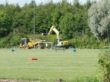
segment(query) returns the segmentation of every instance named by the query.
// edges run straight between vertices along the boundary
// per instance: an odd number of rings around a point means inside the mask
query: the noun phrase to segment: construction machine
[[[20,46],[18,47],[23,48],[29,48],[30,49],[34,47],[34,46],[33,42],[31,38],[22,38],[20,42]]]
[[[62,48],[67,48],[65,49],[69,48],[70,44],[68,41],[64,41],[61,39],[60,38],[59,32],[54,25],[50,28],[50,29],[48,33],[49,36],[53,31],[56,35],[56,42],[55,47]]]
[[[52,43],[51,42],[47,42],[44,40],[38,39],[26,38],[22,38],[20,42],[20,46],[18,47],[23,48],[28,48],[29,49],[34,48],[38,48],[42,49],[50,47],[50,46],[47,45],[50,44],[51,46]]]

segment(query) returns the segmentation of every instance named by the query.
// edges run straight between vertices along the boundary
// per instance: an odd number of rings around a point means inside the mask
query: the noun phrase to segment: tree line
[[[0,37],[2,37],[6,36],[10,33],[18,33],[31,34],[35,32],[37,34],[44,32],[48,32],[49,28],[54,24],[55,25],[57,29],[59,29],[62,34],[67,36],[64,37],[66,38],[72,38],[74,37],[74,33],[78,31],[84,31],[88,29],[87,20],[87,11],[91,3],[89,2],[86,4],[82,5],[76,0],[76,2],[72,4],[70,2],[69,4],[67,0],[62,0],[62,2],[57,3],[53,3],[51,0],[49,3],[43,4],[42,3],[38,5],[34,1],[30,2],[32,3],[26,4],[22,7],[21,7],[17,4],[18,5],[14,5],[6,3],[5,5],[0,5]]]
[[[93,36],[90,30],[91,30],[88,25],[88,10],[91,6],[94,3],[89,1],[91,0],[87,0],[87,3],[83,4],[83,5],[79,3],[79,0],[72,0],[75,2],[73,3],[68,3],[68,0],[62,0],[61,2],[55,3],[51,0],[50,2],[44,4],[42,3],[38,5],[37,6],[36,2],[33,0],[28,4],[26,4],[23,6],[22,7],[17,4],[15,5],[6,3],[5,5],[0,4],[0,39],[3,41],[0,41],[0,45],[1,44],[5,43],[3,39],[7,37],[9,39],[13,37],[11,36],[15,36],[18,34],[22,35],[39,34],[44,33],[48,33],[49,30],[52,25],[55,25],[58,30],[59,30],[61,35],[63,39],[67,39],[72,41],[71,42],[77,46],[82,42],[78,41],[79,38],[82,38],[83,42],[81,45],[84,46],[88,45],[90,42],[90,45],[94,43],[96,43],[95,47],[96,45],[97,47],[97,42]],[[89,40],[93,39],[92,40],[92,41]],[[85,42],[86,40],[86,44]]]

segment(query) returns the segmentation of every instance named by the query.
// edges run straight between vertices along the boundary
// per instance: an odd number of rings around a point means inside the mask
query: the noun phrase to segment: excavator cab
[[[68,49],[66,48],[69,48],[69,44],[70,44],[68,41],[60,39],[59,42],[56,43],[56,47],[64,48]]]

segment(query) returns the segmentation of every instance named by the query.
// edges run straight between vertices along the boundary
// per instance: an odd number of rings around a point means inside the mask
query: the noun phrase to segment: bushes
[[[74,37],[74,38],[70,40],[70,43],[76,47],[77,48],[93,48],[91,49],[104,48],[107,44],[107,40],[104,40],[100,42],[96,42],[98,41],[92,36],[84,35],[85,36]]]
[[[101,69],[103,73],[103,82],[110,82],[110,50],[108,50],[104,51],[100,56],[99,59],[99,63],[101,67]]]
[[[15,35],[11,34],[8,36],[0,39],[0,48],[8,48],[14,46],[18,46],[20,41],[20,39],[24,37],[25,36],[21,34],[17,34]]]

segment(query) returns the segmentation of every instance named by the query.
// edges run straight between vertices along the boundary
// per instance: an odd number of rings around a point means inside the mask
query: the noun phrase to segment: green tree
[[[75,26],[73,22],[74,21],[74,17],[72,13],[67,13],[62,19],[60,23],[60,29],[62,32],[64,38],[72,38],[73,36],[73,31],[75,30],[74,26]]]
[[[79,0],[74,0],[74,3],[75,7],[79,7],[80,5]]]
[[[5,10],[1,10],[0,15],[0,36],[2,37],[8,35],[11,29],[11,26],[10,28],[11,24],[11,20],[9,16],[8,15]]]

